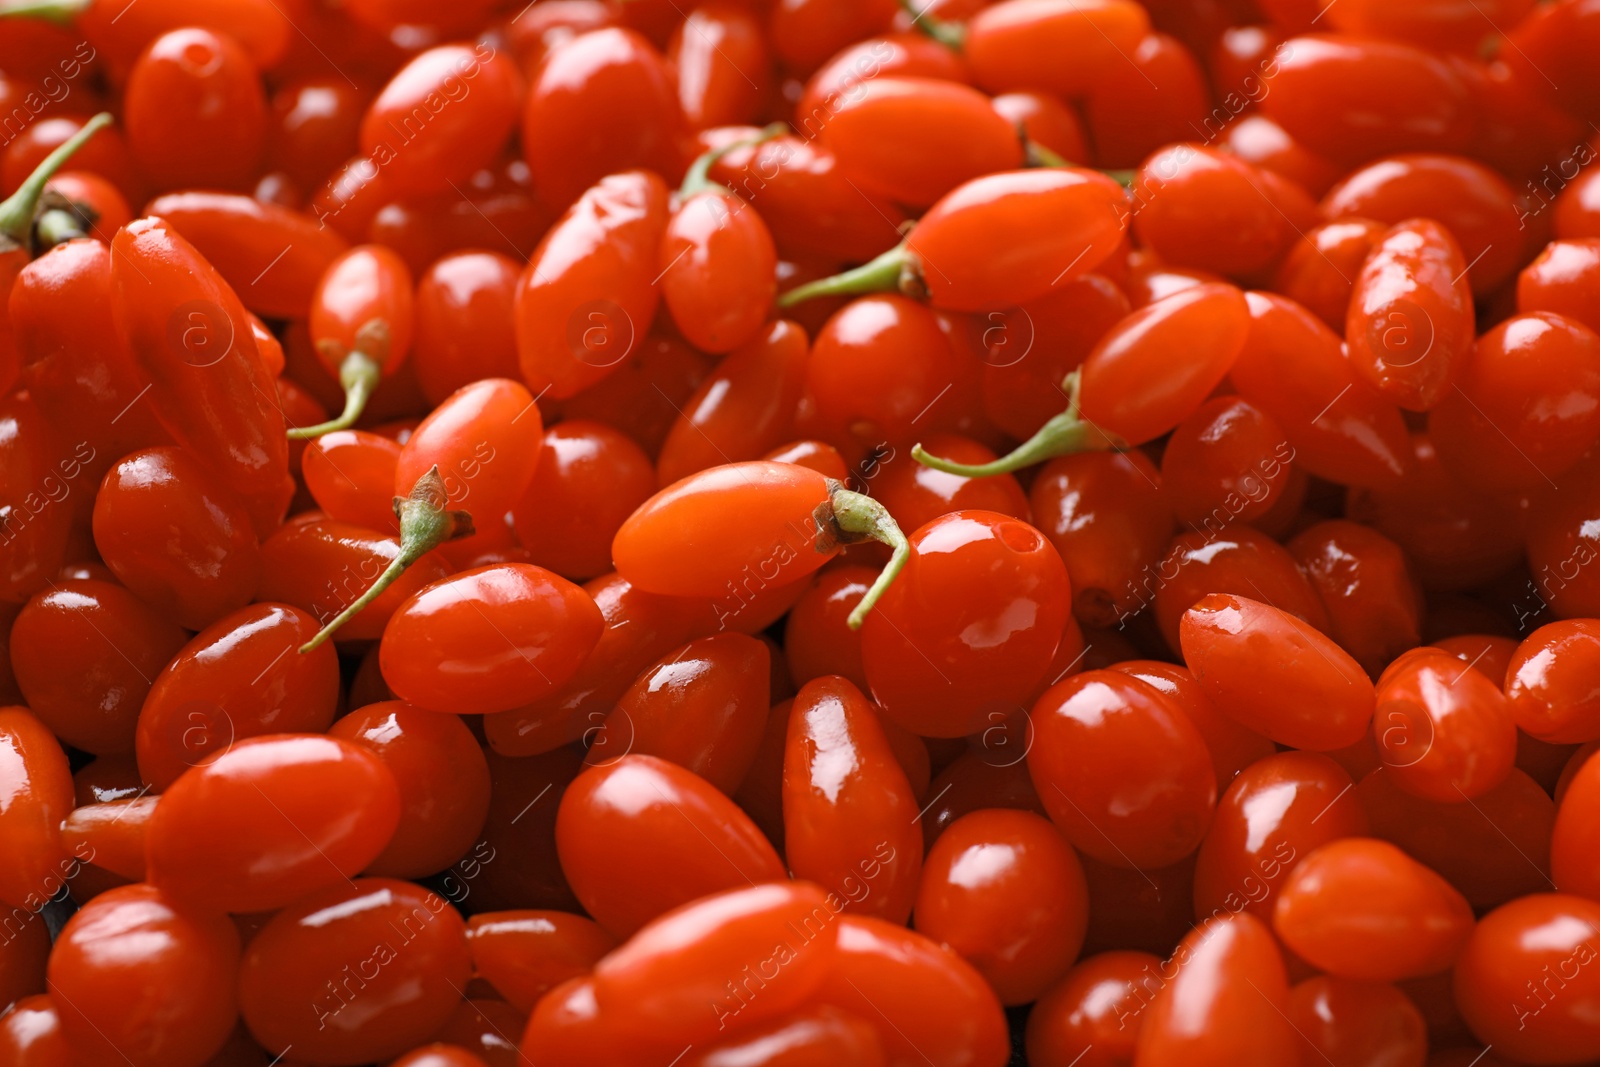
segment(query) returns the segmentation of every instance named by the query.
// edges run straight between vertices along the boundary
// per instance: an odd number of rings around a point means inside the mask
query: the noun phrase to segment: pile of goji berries
[[[0,0],[0,770],[0,1067],[1478,1067],[1600,1063],[1600,740],[1600,2],[1587,0]]]

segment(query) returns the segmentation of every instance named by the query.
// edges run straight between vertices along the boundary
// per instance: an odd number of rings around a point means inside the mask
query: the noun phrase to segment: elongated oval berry
[[[1046,691],[1032,711],[1034,742],[1027,754],[1028,767],[1046,811],[1078,849],[1104,863],[1133,869],[1168,866],[1191,853],[1205,836],[1216,800],[1216,781],[1204,741],[1195,726],[1159,691],[1137,678],[1118,672],[1098,670],[1075,675]]]
[[[383,851],[399,822],[402,801],[394,777],[375,754],[348,742],[325,736],[284,734],[249,738],[182,776],[163,794],[148,830],[147,861],[149,881],[178,900],[222,911],[257,912],[281,907],[308,893],[347,881]]]
[[[800,1006],[831,972],[842,899],[803,881],[745,887],[702,898],[657,918],[600,961],[595,970],[594,996],[600,1013],[614,1013],[626,1026],[650,1030],[665,1040],[688,1045],[710,1040],[733,1025],[742,1027],[778,1016]]]
[[[1441,226],[1429,219],[1414,219],[1399,224],[1385,234],[1364,265],[1353,292],[1345,329],[1350,366],[1371,386],[1405,410],[1428,411],[1440,403],[1472,350],[1474,315],[1470,285],[1465,278],[1467,263],[1453,237]]]
[[[908,920],[916,894],[923,856],[922,832],[916,824],[919,803],[875,710],[851,683],[834,675],[809,681],[799,692],[789,713],[783,760],[782,789],[785,857],[794,876],[818,883],[843,898],[845,910],[903,923]]]
[[[1511,771],[1516,756],[1517,734],[1510,707],[1499,686],[1449,653],[1439,649],[1421,648],[1408,652],[1391,664],[1379,680],[1372,736],[1384,767],[1401,789],[1438,802],[1453,803],[1467,801],[1499,785]]]
[[[1285,745],[1322,752],[1342,748],[1358,741],[1373,718],[1375,687],[1355,661],[1335,643],[1303,621],[1266,604],[1231,594],[1214,594],[1201,600],[1182,615],[1180,641],[1185,662],[1218,708],[1241,723]]]
[[[608,765],[588,768],[572,782],[561,796],[555,836],[562,869],[585,910],[617,937],[626,937],[665,912],[713,892],[786,878],[785,868],[764,836],[735,804],[698,775],[653,756],[626,755]]]
[[[1325,844],[1304,858],[1290,876],[1274,907],[1273,925],[1291,951],[1320,969],[1343,977],[1369,981],[1392,981],[1434,974],[1451,966],[1474,926],[1472,912],[1465,898],[1438,875],[1390,844],[1368,838],[1353,837]]]
[[[398,697],[430,710],[465,714],[506,712],[555,690],[578,670],[598,640],[603,626],[600,611],[583,589],[537,566],[509,563],[476,568],[440,580],[422,589],[396,611],[384,631],[378,659],[386,682]]]

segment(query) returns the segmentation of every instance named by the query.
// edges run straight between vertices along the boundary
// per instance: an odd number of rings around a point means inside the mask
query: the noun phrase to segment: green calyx
[[[884,506],[869,496],[846,489],[841,483],[829,479],[829,500],[817,508],[818,546],[860,543],[869,540],[877,541],[891,548],[891,558],[846,620],[852,630],[859,630],[867,615],[903,569],[910,555],[910,547],[906,536]]]
[[[448,495],[436,465],[417,480],[408,497],[394,497],[394,509],[400,521],[400,553],[365,592],[325,625],[314,637],[299,648],[299,654],[306,654],[328,641],[341,627],[380,595],[422,556],[448,541],[469,536],[475,532],[471,515],[467,511],[447,509]]]
[[[701,192],[726,189],[709,180],[709,171],[725,156],[740,149],[756,146],[789,132],[789,126],[782,122],[775,122],[763,128],[757,135],[732,142],[719,148],[709,150],[698,157],[690,166],[678,191],[678,200],[682,202]]]
[[[984,464],[962,464],[931,455],[918,444],[912,450],[913,459],[933,469],[968,478],[982,478],[1011,473],[1056,457],[1090,451],[1100,451],[1121,447],[1109,435],[1083,418],[1079,410],[1080,373],[1074,370],[1063,383],[1070,399],[1067,410],[1049,419],[1033,436],[1006,455]]]
[[[25,180],[11,196],[0,202],[0,244],[31,249],[36,214],[47,183],[83,145],[102,129],[110,125],[114,119],[109,112],[102,112],[90,119],[81,129],[51,152]]]

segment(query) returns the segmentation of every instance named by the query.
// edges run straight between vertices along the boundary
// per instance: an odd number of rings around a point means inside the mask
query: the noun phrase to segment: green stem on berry
[[[847,544],[859,543],[869,540],[877,541],[891,548],[891,557],[861,600],[848,616],[847,623],[852,630],[860,629],[866,616],[901,572],[909,558],[910,546],[906,536],[884,506],[869,496],[846,489],[840,482],[829,479],[829,501],[818,509],[819,540]]]
[[[0,18],[11,17],[22,17],[37,18],[61,24],[68,24],[76,16],[88,8],[93,0],[13,0],[8,3],[0,3]]]
[[[918,0],[900,0],[900,7],[912,16],[912,24],[921,33],[955,51],[959,52],[963,50],[966,38],[966,28],[960,24],[939,19],[926,13],[926,6],[931,6],[931,0],[921,0],[925,6],[922,10],[917,7]]]
[[[779,307],[787,308],[812,299],[829,296],[852,296],[884,292],[897,292],[920,299],[926,296],[926,287],[916,257],[910,252],[906,242],[902,242],[867,263],[832,276],[806,283],[781,295],[777,301]]]
[[[359,418],[381,378],[382,360],[387,355],[389,344],[389,331],[385,321],[374,319],[364,324],[357,333],[356,348],[343,358],[339,370],[340,383],[346,395],[344,410],[336,418],[314,426],[289,428],[289,439],[311,439],[327,433],[350,428]]]
[[[472,535],[475,531],[470,513],[464,511],[447,509],[447,492],[436,465],[416,481],[408,498],[394,497],[394,509],[400,521],[400,553],[365,592],[325,625],[314,637],[299,648],[299,654],[306,654],[326,642],[346,623],[379,596],[413,564],[428,552],[451,540]]]
[[[1118,443],[1110,439],[1106,433],[1081,417],[1078,402],[1080,373],[1074,370],[1063,383],[1070,397],[1067,410],[1051,418],[1031,437],[1006,455],[984,464],[962,464],[931,455],[918,444],[912,448],[912,457],[923,465],[939,471],[969,478],[981,478],[1010,473],[1059,456],[1117,448]]]
[[[113,116],[108,112],[101,112],[92,118],[76,133],[54,149],[23,182],[11,196],[0,202],[0,245],[8,241],[15,247],[29,247],[38,203],[45,190],[45,185],[78,150],[101,129],[111,124]]]
[[[699,193],[723,188],[709,180],[709,170],[728,154],[740,149],[757,146],[789,132],[788,123],[776,122],[763,128],[757,135],[737,140],[718,148],[710,150],[697,157],[688,170],[678,192],[679,203]]]

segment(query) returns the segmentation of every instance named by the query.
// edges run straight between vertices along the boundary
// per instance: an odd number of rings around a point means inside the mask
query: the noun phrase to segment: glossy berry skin
[[[1450,803],[1473,798],[1501,783],[1512,768],[1516,753],[1516,729],[1508,701],[1493,682],[1442,650],[1422,648],[1403,655],[1384,672],[1377,689],[1377,712],[1373,721],[1373,736],[1381,762],[1400,788],[1437,802]]]
[[[907,922],[916,897],[923,856],[922,834],[916,823],[919,803],[873,707],[850,682],[831,676],[811,680],[801,689],[790,712],[783,759],[782,805],[786,862],[796,877],[816,882],[840,898],[841,906],[851,913],[871,915],[899,923]]]
[[[1600,272],[1600,238],[1553,240],[1517,277],[1517,308],[1519,312],[1552,311],[1576,320],[1593,330],[1600,331],[1600,309],[1593,297],[1593,280]]]
[[[950,947],[982,972],[1004,1004],[1028,1004],[1063,975],[1076,959],[1088,921],[1088,893],[1078,858],[1053,824],[1029,812],[993,809],[974,812],[951,823],[928,854],[914,908],[918,931]]]
[[[497,252],[468,250],[440,257],[419,278],[415,295],[416,330],[411,359],[423,394],[435,405],[459,388],[482,378],[510,378],[519,374],[511,312],[521,263]]]
[[[1313,475],[1356,486],[1392,485],[1405,474],[1412,462],[1405,424],[1396,405],[1367,383],[1344,355],[1340,335],[1295,301],[1268,293],[1252,292],[1245,295],[1251,319],[1248,337],[1230,371],[1230,380],[1241,396],[1278,421],[1295,450],[1296,463]],[[1344,305],[1335,328],[1344,332]]]
[[[890,1065],[932,1061],[934,1067],[1000,1067],[1008,1061],[1009,1049],[1004,1015],[997,999],[979,973],[957,955],[915,932],[879,919],[840,914],[834,972],[842,981],[827,983],[818,998],[871,1022],[876,1028]]]
[[[984,413],[996,426],[1023,440],[1062,410],[1061,386],[1067,374],[1081,365],[1103,335],[1131,311],[1128,297],[1107,277],[1096,272],[1058,286],[1042,299],[1004,312],[991,312],[968,320],[974,348],[984,361],[981,383]]]
[[[1402,151],[1457,151],[1467,146],[1476,130],[1468,87],[1445,59],[1402,43],[1318,34],[1290,38],[1279,51],[1266,81],[1269,91],[1263,95],[1263,111],[1310,150],[1342,162],[1359,162]]]
[[[1438,224],[1423,218],[1399,223],[1386,233],[1363,266],[1354,288],[1345,328],[1351,365],[1368,384],[1406,410],[1426,411],[1438,406],[1470,353],[1473,334],[1473,309],[1470,289],[1464,276],[1468,264],[1454,238]]]
[[[1235,524],[1220,532],[1190,530],[1173,537],[1163,557],[1141,574],[1139,592],[1145,605],[1153,598],[1157,625],[1171,650],[1181,650],[1180,630],[1184,614],[1211,592],[1222,592],[1258,599],[1277,607],[1319,631],[1328,626],[1327,610],[1292,555],[1279,542],[1247,525]]]
[[[44,253],[21,268],[11,289],[8,311],[21,369],[20,382],[27,387],[37,409],[45,414],[60,437],[74,444],[82,442],[93,450],[92,478],[126,452],[160,442],[163,434],[148,404],[132,405],[145,385],[132,353],[113,325],[110,304],[111,271],[110,242],[115,231],[107,230],[103,241],[75,238]],[[76,314],[61,315],[62,301],[77,309]]]
[[[683,406],[659,452],[657,468],[660,486],[667,486],[698,471],[725,462],[758,458],[783,442],[788,433],[805,385],[810,350],[805,331],[794,322],[780,319],[761,328],[753,339],[725,357]]]
[[[1443,464],[1463,482],[1489,492],[1541,489],[1575,465],[1600,436],[1600,335],[1579,322],[1549,311],[1514,315],[1480,337],[1451,391],[1430,416],[1429,432]]]
[[[1600,738],[1600,686],[1596,686],[1594,672],[1600,664],[1600,624],[1586,618],[1556,622],[1539,628],[1519,645],[1506,671],[1505,690],[1517,728],[1540,740],[1555,743],[1580,743]]]
[[[318,282],[310,304],[309,324],[311,339],[319,359],[331,374],[337,376],[344,357],[359,349],[379,363],[383,374],[392,374],[409,355],[414,324],[412,275],[401,257],[386,247],[370,244],[349,249],[328,265]],[[384,331],[382,341],[363,343],[363,327],[376,320]]]
[[[1600,930],[1600,903],[1565,893],[1541,893],[1519,898],[1486,915],[1475,927],[1456,965],[1454,987],[1461,1014],[1476,1036],[1522,1061],[1553,1063],[1579,1063],[1600,1055],[1600,1041],[1588,1019],[1600,994],[1596,979],[1594,937]]]
[[[1549,889],[1551,840],[1558,809],[1548,793],[1529,775],[1515,768],[1501,784],[1467,803],[1427,801],[1401,789],[1387,769],[1370,772],[1358,786],[1357,794],[1371,823],[1372,835],[1393,843],[1453,884],[1479,913],[1524,895]]]
[[[688,126],[698,130],[754,120],[760,112],[767,88],[774,79],[771,53],[758,16],[737,2],[715,2],[699,5],[687,13],[668,42],[666,57],[677,72],[678,99]]]
[[[1400,546],[1367,526],[1343,520],[1329,520],[1306,528],[1286,545],[1311,582],[1329,613],[1329,634],[1372,676],[1378,675],[1397,655],[1421,643],[1422,602],[1419,587]]]
[[[796,127],[806,134],[822,129],[847,99],[859,94],[861,85],[870,76],[916,77],[963,84],[968,80],[964,63],[955,52],[922,33],[895,33],[859,40],[836,54],[811,74],[795,107]]]
[[[1235,397],[1213,397],[1177,426],[1162,454],[1162,486],[1179,521],[1200,528],[1217,528],[1231,521],[1266,524],[1275,507],[1281,506],[1294,486],[1293,448],[1274,419],[1248,401]]]
[[[657,918],[600,961],[594,972],[594,998],[601,1013],[611,1013],[624,1029],[634,1029],[664,1043],[694,1044],[710,1039],[731,1025],[749,1025],[779,1016],[802,1005],[830,973],[838,930],[840,898],[804,881],[743,887],[697,900]],[[759,976],[761,996],[738,995],[746,964]],[[693,954],[680,951],[686,942],[697,946]]]
[[[644,755],[626,755],[608,766],[588,768],[569,785],[561,798],[555,834],[562,867],[584,909],[615,936],[628,937],[660,914],[710,893],[756,883],[785,880],[785,870],[772,848],[749,818],[704,779],[667,761]]]
[[[1308,230],[1288,251],[1278,266],[1271,288],[1283,296],[1300,304],[1331,328],[1343,333],[1354,282],[1366,258],[1389,227],[1369,219],[1346,217]]]
[[[1274,1067],[1294,1067],[1298,1062],[1298,1039],[1288,1018],[1289,990],[1283,959],[1267,926],[1249,914],[1232,914],[1196,927],[1182,942],[1160,974],[1169,979],[1158,997],[1141,1014],[1140,1031],[1133,1063],[1142,1067],[1166,1067],[1180,1064],[1209,1067],[1245,1062]]]
[[[744,1028],[698,1055],[693,1052],[683,1062],[686,1067],[727,1067],[763,1056],[770,1062],[795,1067],[822,1067],[836,1063],[849,1063],[864,1067],[878,1067],[887,1063],[876,1030],[862,1017],[825,1005],[804,1008],[767,1023]]]
[[[193,27],[168,31],[150,43],[129,74],[123,105],[129,147],[142,172],[158,187],[169,189],[184,187],[235,189],[248,185],[265,147],[267,104],[258,73],[245,51],[228,36]]]
[[[1129,674],[1097,670],[1077,674],[1046,691],[1032,710],[1035,741],[1027,756],[1028,767],[1041,801],[1059,828],[1077,848],[1103,863],[1135,869],[1170,865],[1191,853],[1204,837],[1216,800],[1216,781],[1205,743],[1195,726],[1160,692]]]
[[[124,1062],[140,1067],[201,1067],[222,1047],[238,1018],[234,986],[240,958],[239,935],[227,917],[189,908],[155,886],[138,884],[111,889],[90,901],[69,920],[52,952],[49,969],[51,999],[59,1014],[61,1030],[77,1062]]]
[[[1309,207],[1309,199],[1297,189],[1300,210],[1289,212],[1277,202],[1276,188],[1253,166],[1234,157],[1196,143],[1180,143],[1162,148],[1141,164],[1132,189],[1135,235],[1165,262],[1231,276],[1251,276],[1275,265],[1298,235],[1291,217]]]
[[[907,218],[902,208],[880,197],[865,196],[843,178],[837,157],[815,140],[785,135],[749,148],[732,150],[712,167],[710,176],[747,199],[757,198],[760,213],[772,232],[776,246],[784,256],[819,256],[829,261],[865,261],[891,248],[901,237],[896,228]],[[810,133],[805,117],[798,119],[803,132]]]
[[[843,174],[864,190],[913,207],[927,207],[965,181],[992,173],[1017,169],[1023,163],[1023,150],[1014,127],[992,108],[985,94],[952,81],[890,74],[862,81],[856,90],[842,99],[822,130],[821,141],[838,156]]]
[[[970,478],[903,460],[882,463],[871,485],[873,494],[889,511],[903,530],[914,530],[953,511],[979,510],[1009,515],[1025,522],[1031,518],[1026,497],[1014,476],[1002,474],[984,478]],[[995,453],[972,439],[951,434],[929,434],[921,442],[929,453],[961,463],[982,464],[996,459]]]
[[[398,533],[398,520],[393,507],[395,470],[403,447],[390,437],[362,430],[338,430],[321,435],[307,444],[301,460],[301,474],[307,490],[328,518],[389,534]]]
[[[1454,237],[1470,270],[1469,277],[1473,293],[1480,297],[1496,290],[1525,261],[1526,227],[1518,197],[1508,182],[1489,167],[1462,157],[1432,154],[1411,154],[1386,158],[1348,175],[1326,195],[1320,207],[1329,220],[1353,216],[1395,225],[1422,215],[1443,225]]]
[[[151,382],[148,399],[165,429],[244,499],[258,534],[276,527],[288,497],[287,444],[282,414],[271,403],[273,384],[256,355],[246,314],[230,288],[189,243],[160,220],[145,218],[120,230],[113,242],[111,282],[113,320]]]
[[[246,739],[185,775],[164,792],[148,830],[147,863],[150,882],[177,898],[220,911],[251,912],[273,909],[319,889],[345,882],[380,854],[394,834],[402,803],[393,773],[370,751],[342,740],[314,735],[279,734]]]
[[[162,792],[190,767],[246,738],[275,733],[319,733],[331,725],[339,697],[338,657],[322,647],[302,656],[292,652],[316,633],[319,624],[307,613],[285,604],[253,604],[222,618],[189,641],[156,676],[139,715],[135,744],[141,777]]]
[[[1596,848],[1600,838],[1600,822],[1595,815],[1596,796],[1600,796],[1600,765],[1590,759],[1579,764],[1567,783],[1558,808],[1551,844],[1551,873],[1557,887],[1564,892],[1571,892],[1593,898],[1600,889],[1600,863],[1596,863]]]
[[[239,1001],[244,1021],[256,1041],[280,1057],[292,1046],[311,1062],[352,1065],[387,1059],[428,1040],[449,1019],[472,973],[464,920],[441,896],[413,884],[385,878],[363,878],[322,889],[276,914],[248,945],[240,968]]]
[[[735,582],[786,585],[818,569],[832,554],[812,548],[818,537],[812,513],[829,498],[828,478],[818,472],[790,464],[758,461],[721,465],[685,478],[651,497],[620,527],[612,544],[612,555],[620,575],[647,592],[676,596],[718,597],[730,592]]]
[[[486,980],[519,1011],[531,1012],[542,995],[564,982],[590,973],[597,962],[617,946],[617,940],[592,920],[579,915],[558,911],[536,910],[517,910],[479,913],[468,921],[468,939],[475,973]]]
[[[819,331],[804,373],[807,392],[814,399],[819,417],[840,427],[842,440],[869,447],[885,444],[898,449],[931,430],[951,429],[959,416],[958,401],[974,387],[978,364],[949,337],[937,313],[903,295],[881,294],[858,298],[830,318]]]
[[[923,215],[906,242],[934,307],[969,312],[1000,310],[1041,298],[1057,286],[1092,271],[1113,252],[1126,226],[1122,187],[1095,172],[1068,168],[1012,171],[977,178],[953,189]]]
[[[264,575],[258,594],[261,600],[290,605],[314,619],[318,626],[326,624],[359,596],[400,554],[398,539],[343,522],[311,521],[282,527],[263,546]],[[333,640],[343,648],[379,640],[394,613],[422,588],[451,574],[453,570],[439,553],[431,552],[418,559],[387,589],[340,628]]]
[[[7,781],[15,784],[0,804],[0,840],[11,860],[0,874],[0,900],[13,907],[36,912],[59,891],[71,866],[58,829],[74,805],[71,774],[65,753],[48,728],[23,707],[0,708],[0,764],[5,767]]]
[[[328,735],[364,747],[376,754],[395,778],[401,801],[400,823],[385,850],[364,869],[366,874],[414,879],[444,869],[470,851],[479,838],[490,805],[489,769],[477,740],[460,719],[414,708],[401,701],[389,701],[360,708],[337,720]]]
[[[520,83],[511,61],[485,45],[452,44],[429,49],[415,56],[397,72],[369,106],[360,124],[360,146],[399,191],[413,194],[445,191],[493,162],[516,123]],[[418,122],[418,110],[431,121]]]
[[[98,754],[130,751],[136,722],[151,681],[185,642],[185,633],[125,589],[107,581],[81,580],[62,583],[30,600],[11,628],[10,653],[16,682],[31,709],[64,743]]]
[[[889,718],[922,736],[957,737],[982,730],[1022,709],[1041,683],[1066,625],[1071,592],[1067,572],[1054,548],[1035,528],[1008,516],[982,511],[959,511],[944,515],[911,534],[911,559],[861,628],[863,663],[873,696]]]
[[[1085,420],[1129,445],[1140,445],[1164,434],[1193,413],[1224,378],[1243,347],[1250,328],[1249,308],[1242,293],[1232,286],[1214,283],[1195,287],[1136,310],[1104,336],[1082,366],[1080,409]]]
[[[610,544],[620,526],[656,489],[655,471],[647,454],[626,434],[604,423],[568,418],[545,432],[538,466],[522,498],[512,506],[512,518],[519,540],[533,562],[574,581],[594,578],[611,570]]]
[[[164,447],[141,450],[124,456],[107,473],[94,500],[95,547],[120,582],[161,613],[188,629],[200,629],[248,603],[256,592],[262,569],[259,543],[243,501],[185,448]]]
[[[1075,1062],[1081,1067],[1125,1067],[1133,1062],[1140,1014],[1164,981],[1157,975],[1163,961],[1147,952],[1113,950],[1083,959],[1043,993],[1030,1013],[1025,1036],[1028,1061],[1038,1067],[1067,1067]]]
[[[851,565],[839,565],[825,570],[795,604],[786,621],[783,643],[788,671],[796,686],[829,674],[846,678],[863,692],[868,686],[861,660],[861,644],[859,634],[848,627],[847,617],[872,585],[876,573],[869,568]]]
[[[59,1015],[49,995],[41,993],[15,999],[6,1014],[0,1018],[0,1052],[16,1067],[69,1067],[73,1061],[71,1049],[61,1031]]]
[[[606,377],[634,350],[654,317],[660,292],[651,282],[659,273],[659,247],[668,222],[667,190],[660,178],[644,171],[631,171],[610,175],[588,190],[546,234],[525,269],[515,299],[517,350],[523,377],[536,394],[548,389],[552,399],[565,399]]]
[[[1325,844],[1302,859],[1287,880],[1274,906],[1273,926],[1290,949],[1316,967],[1338,976],[1367,981],[1392,981],[1437,973],[1452,965],[1471,932],[1474,917],[1466,900],[1443,879],[1390,844],[1369,838],[1353,837]]]
[[[591,598],[579,587],[539,567],[515,563],[490,565],[461,572],[428,585],[399,608],[385,629],[379,654],[385,680],[399,698],[435,711],[471,714],[507,711],[553,691],[576,672],[599,638],[603,618]]]
[[[1269,605],[1231,594],[1212,594],[1185,611],[1180,627],[1180,640],[1185,662],[1217,707],[1236,720],[1284,745],[1320,751],[1342,748],[1361,738],[1373,716],[1374,688],[1354,659],[1304,621]]]
[[[658,263],[662,298],[678,329],[695,348],[714,354],[730,352],[754,339],[762,329],[776,293],[777,254],[771,234],[761,216],[742,198],[723,188],[695,192],[680,202],[662,234]]]
[[[1198,853],[1194,881],[1194,915],[1203,916],[1244,911],[1270,923],[1275,902],[1295,865],[1323,843],[1368,833],[1368,821],[1352,787],[1350,775],[1326,755],[1291,751],[1265,757],[1240,772],[1222,796],[1215,817]]]
[[[1217,709],[1190,672],[1181,666],[1152,660],[1126,660],[1113,665],[1110,669],[1134,677],[1159,691],[1193,724],[1203,739],[1217,777],[1219,796],[1237,775],[1257,761],[1275,753],[1277,749],[1268,738],[1241,725]]]
[[[474,515],[480,533],[496,529],[499,518],[514,507],[535,475],[542,448],[543,424],[532,394],[521,384],[509,379],[483,379],[462,387],[432,410],[406,439],[395,465],[393,496],[406,496],[428,471],[437,465],[450,508],[465,510]]]
[[[683,164],[677,138],[684,124],[672,76],[663,56],[639,34],[622,28],[605,28],[582,34],[551,52],[531,76],[522,119],[522,144],[540,199],[558,209],[570,204],[593,184],[635,167],[645,167],[675,181]],[[597,141],[593,123],[602,115],[610,116],[611,134]],[[649,317],[637,323],[642,333]]]
[[[1135,51],[1140,40],[1149,30],[1149,15],[1138,5],[1122,0],[1099,0],[1086,4],[1062,0],[1012,0],[983,9],[969,21],[964,51],[976,83],[992,93],[1018,89],[1044,89],[1068,98],[1084,95]]]
[[[1090,452],[1053,459],[1040,470],[1031,488],[1030,501],[1035,523],[1057,549],[1068,571],[1074,596],[1073,613],[1083,623],[1104,627],[1115,625],[1148,603],[1142,582],[1164,553],[1173,531],[1173,515],[1161,485],[1161,473],[1140,451]]]
[[[585,736],[590,746],[587,764],[603,766],[628,753],[655,756],[692,770],[725,794],[733,795],[747,774],[761,741],[769,705],[770,654],[763,642],[740,633],[722,633],[689,642],[642,672],[601,723],[591,725]]]
[[[348,246],[334,229],[321,227],[314,217],[246,195],[201,191],[187,191],[159,196],[146,205],[145,213],[163,218],[196,247],[234,289],[245,306],[257,314],[275,318],[304,317],[317,281],[325,269]],[[263,273],[263,264],[270,262],[273,268]]]
[[[1426,1060],[1428,1047],[1427,1025],[1421,1012],[1401,990],[1391,985],[1364,983],[1322,975],[1299,983],[1291,991],[1290,1015],[1298,1031],[1314,1049],[1333,1062],[1363,1062],[1421,1067]]]

